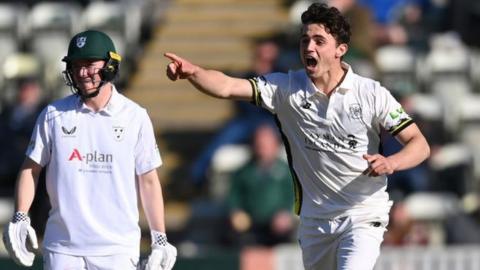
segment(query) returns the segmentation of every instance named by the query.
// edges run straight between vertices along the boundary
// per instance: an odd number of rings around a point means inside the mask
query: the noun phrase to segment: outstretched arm
[[[166,53],[163,55],[171,60],[167,67],[166,73],[169,79],[173,81],[180,79],[188,79],[190,83],[196,87],[197,89],[206,94],[214,97],[227,99],[252,100],[253,96],[253,90],[249,81],[245,79],[236,78],[228,76],[220,71],[203,69],[202,67],[195,65],[184,59],[172,53]]]
[[[367,173],[372,176],[384,175],[388,175],[398,171],[408,169],[416,166],[429,157],[430,153],[430,148],[425,138],[416,124],[412,124],[400,132],[395,138],[403,144],[403,148],[398,152],[392,155],[385,157],[379,154],[371,155],[364,155],[364,159],[368,161],[370,165]]]

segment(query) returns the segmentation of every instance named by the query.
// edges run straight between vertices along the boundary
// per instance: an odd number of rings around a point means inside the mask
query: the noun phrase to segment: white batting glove
[[[37,237],[34,229],[30,225],[30,219],[26,213],[22,212],[16,212],[11,222],[8,223],[4,229],[3,237],[3,241],[9,255],[16,263],[20,265],[29,267],[33,265],[35,254],[28,249],[26,240],[28,238],[32,248],[37,249],[38,248]]]
[[[152,251],[148,259],[147,266],[146,264],[145,270],[168,270],[172,269],[175,263],[177,254],[177,249],[167,241],[167,238],[165,233],[160,232],[152,230],[151,233],[152,243],[151,247]]]

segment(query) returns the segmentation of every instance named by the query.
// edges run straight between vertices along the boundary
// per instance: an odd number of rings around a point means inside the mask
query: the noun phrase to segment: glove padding
[[[146,265],[145,270],[168,270],[172,269],[175,263],[177,254],[177,250],[174,246],[167,242],[167,239],[165,233],[155,231],[151,231],[152,241],[152,251],[149,257]]]
[[[3,241],[9,255],[16,263],[20,265],[29,267],[33,265],[35,254],[28,249],[26,240],[29,239],[30,244],[33,249],[37,249],[38,247],[37,237],[34,229],[30,225],[30,220],[26,213],[16,212],[11,222],[8,223],[4,229],[3,237]]]

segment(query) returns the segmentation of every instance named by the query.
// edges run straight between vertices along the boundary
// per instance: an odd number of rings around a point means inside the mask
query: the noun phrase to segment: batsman
[[[156,169],[163,163],[157,146],[151,121],[145,109],[118,92],[113,82],[119,71],[121,59],[110,37],[103,32],[89,30],[77,34],[70,41],[67,55],[62,59],[66,64],[64,75],[67,85],[71,87],[73,94],[50,104],[39,114],[26,154],[26,158],[19,173],[15,194],[15,214],[4,230],[3,240],[11,258],[19,265],[32,266],[38,244],[35,230],[31,227],[28,213],[32,203],[41,170],[46,169],[46,185],[51,205],[43,241],[43,255],[44,269],[51,270],[77,269],[88,270],[127,269],[170,270],[176,261],[177,250],[168,242],[165,230],[163,195]],[[140,199],[150,229],[151,239],[151,253],[143,266],[139,263],[141,232],[139,225],[138,199]]]

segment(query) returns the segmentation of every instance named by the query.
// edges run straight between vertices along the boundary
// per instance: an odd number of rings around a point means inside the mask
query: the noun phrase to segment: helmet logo
[[[82,48],[86,43],[86,41],[87,37],[78,37],[76,41],[76,45],[78,48]]]

